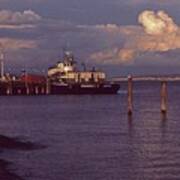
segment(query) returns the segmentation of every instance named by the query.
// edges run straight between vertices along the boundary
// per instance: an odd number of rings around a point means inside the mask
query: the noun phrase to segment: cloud
[[[0,10],[0,30],[3,29],[12,30],[31,29],[37,27],[38,23],[42,22],[43,18],[39,15],[33,11],[31,10],[26,10],[22,12],[17,11],[15,12],[8,10]]]
[[[125,64],[131,63],[141,55],[148,52],[152,53],[163,52],[167,52],[171,50],[180,49],[180,28],[166,12],[162,11],[155,12],[147,10],[140,13],[138,19],[139,23],[143,26],[128,26],[106,25],[94,26],[94,28],[98,30],[105,31],[110,35],[107,36],[114,36],[114,33],[119,33],[120,36],[124,37],[124,42],[121,48],[114,44],[114,47],[109,48],[101,51],[93,53],[90,57],[90,59],[94,60],[99,62],[100,60],[104,63],[127,63]]]
[[[29,15],[24,17],[24,12],[19,12],[23,17],[15,16],[17,18],[7,18],[7,16],[0,17],[0,41],[6,49],[11,50],[17,55],[13,55],[12,56],[12,51],[8,51],[11,55],[12,63],[15,58],[19,64],[20,61],[18,55],[22,57],[24,63],[35,65],[39,63],[43,66],[55,63],[61,53],[61,48],[69,44],[69,48],[73,50],[79,61],[82,59],[88,62],[103,64],[134,64],[141,60],[142,64],[147,61],[150,61],[150,58],[146,58],[150,54],[152,58],[154,54],[159,54],[160,51],[164,53],[175,49],[180,48],[180,34],[179,27],[169,15],[163,11],[154,12],[148,10],[139,14],[138,20],[141,25],[124,25],[112,24],[82,25],[78,25],[61,20],[46,19],[37,14],[37,18],[29,18]],[[9,14],[16,14],[17,12],[12,12]],[[29,14],[36,14],[35,12]],[[154,56],[156,60],[158,59]],[[22,49],[29,49],[25,50]]]
[[[43,4],[49,1],[50,0],[13,0],[13,3],[19,5],[19,4],[26,5],[31,5],[35,4],[35,5],[39,4]],[[10,6],[12,4],[12,0],[0,0],[0,4],[5,5],[3,4],[8,5]]]
[[[27,49],[32,49],[37,47],[37,43],[35,41],[31,40],[27,40],[7,38],[0,38],[0,45],[2,45],[2,47],[6,50],[12,50]]]
[[[26,10],[22,12],[15,12],[8,10],[1,10],[0,13],[0,23],[1,25],[4,24],[18,25],[23,24],[33,24],[38,22],[42,19],[40,15],[36,14],[34,11],[30,10]]]
[[[4,24],[0,24],[0,29],[9,29],[14,30],[23,29],[27,29],[34,28],[37,26],[29,24],[18,25],[14,25]]]
[[[9,11],[3,9],[0,13],[0,42],[7,53],[9,57],[9,62],[16,62],[16,64],[21,64],[20,61],[27,63],[27,66],[31,64],[35,67],[38,63],[42,65],[47,64],[47,58],[50,62],[53,58],[55,62],[58,55],[59,56],[62,47],[66,45],[69,39],[73,39],[72,42],[76,38],[81,34],[80,30],[77,26],[72,23],[66,21],[54,19],[49,19],[43,18],[39,15],[32,11],[16,12]],[[79,45],[76,40],[76,46]],[[71,38],[68,36],[72,36]],[[53,57],[56,56],[56,58]]]
[[[167,5],[165,4],[169,5],[176,4],[180,4],[180,1],[178,0],[170,0],[172,1],[166,0],[127,0],[127,2],[126,3],[134,5],[134,4],[138,5],[136,4],[164,4]]]
[[[135,51],[132,49],[120,49],[116,47],[117,48],[114,48],[106,50],[91,54],[90,59],[96,60],[97,63],[104,64],[118,64],[119,62],[124,63],[131,62],[131,61],[135,54]]]
[[[119,51],[119,49],[117,48],[112,48],[114,49],[109,49],[104,51],[96,52],[98,53],[93,53],[90,58],[96,60],[96,62],[101,63],[105,63],[105,65],[107,61],[111,61],[115,59],[113,58],[116,58]]]
[[[140,30],[141,28],[137,26],[133,25],[119,26],[121,25],[113,24],[99,24],[97,25],[78,25],[77,27],[79,28],[93,30],[100,32],[110,33],[111,34],[118,33],[127,35],[131,35],[136,32],[134,31],[136,30]]]
[[[29,10],[26,10],[22,12],[15,12],[8,10],[1,10],[0,13],[0,38],[0,43],[3,47],[4,49],[9,50],[14,50],[16,51],[22,49],[32,49],[37,47],[38,46],[36,40],[30,39],[28,39],[21,37],[23,33],[24,32],[27,30],[25,29],[30,29],[35,28],[37,23],[42,19],[41,16],[40,16],[33,11]],[[20,34],[19,37],[18,36],[12,34],[16,34],[18,33]],[[24,30],[23,32],[22,30],[23,28]]]
[[[159,11],[156,13],[153,11],[146,10],[140,14],[138,19],[139,23],[143,25],[144,29],[147,34],[156,35],[161,35],[175,33],[178,31],[178,26],[176,25],[171,17],[169,17],[169,15],[163,11]]]

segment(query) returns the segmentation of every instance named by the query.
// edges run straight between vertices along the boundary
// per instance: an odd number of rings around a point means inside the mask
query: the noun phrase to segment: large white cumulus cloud
[[[100,29],[108,33],[112,34],[112,32],[119,32],[122,36],[126,36],[124,44],[121,48],[116,46],[111,49],[107,49],[100,52],[95,53],[91,55],[91,59],[93,59],[99,62],[101,61],[104,63],[127,63],[131,62],[140,55],[148,52],[152,53],[161,52],[167,52],[171,50],[180,49],[180,28],[174,21],[166,12],[162,11],[157,12],[153,11],[146,10],[139,14],[138,20],[141,26],[127,27],[129,26],[119,26],[111,25],[111,27],[105,25],[103,26],[95,26],[96,29]],[[115,26],[117,28],[111,28]]]
[[[172,18],[166,13],[163,11],[159,11],[156,13],[153,11],[146,10],[140,14],[138,19],[141,24],[143,25],[144,29],[145,30],[147,34],[156,35],[161,35],[175,33],[178,31],[178,27],[174,22]]]

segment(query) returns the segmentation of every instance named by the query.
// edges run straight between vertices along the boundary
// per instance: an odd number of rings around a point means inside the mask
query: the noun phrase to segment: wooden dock
[[[0,84],[0,95],[4,95],[8,96],[15,95],[46,95],[47,93],[47,84],[45,83],[27,83],[20,81],[16,80],[18,81],[1,81]],[[50,93],[49,91],[48,94]]]

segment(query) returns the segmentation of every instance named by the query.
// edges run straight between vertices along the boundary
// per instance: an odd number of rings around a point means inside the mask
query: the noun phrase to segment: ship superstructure
[[[119,84],[116,84],[112,82],[107,82],[106,79],[106,75],[104,72],[95,70],[95,67],[91,70],[86,70],[86,68],[85,67],[83,71],[79,71],[76,66],[77,63],[75,62],[73,54],[71,52],[67,51],[68,52],[65,52],[63,61],[59,62],[54,66],[49,68],[48,71],[48,77],[51,83],[51,92],[54,94],[84,94],[101,94],[116,93],[119,89]]]
[[[65,52],[64,60],[62,62],[58,62],[55,66],[48,69],[48,77],[53,81],[65,83],[69,83],[73,84],[80,83],[84,84],[95,83],[102,83],[104,82],[106,78],[106,74],[105,73],[100,71],[95,71],[97,70],[93,69],[90,71],[78,71],[76,67],[76,63],[74,60],[73,54],[70,52]]]

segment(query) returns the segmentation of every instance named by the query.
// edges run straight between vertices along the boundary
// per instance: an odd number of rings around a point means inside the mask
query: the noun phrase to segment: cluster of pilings
[[[50,94],[50,86],[48,81],[45,83],[29,83],[20,81],[16,80],[18,81],[0,81],[0,95],[8,95],[6,96],[15,95],[43,95]]]
[[[167,81],[163,80],[165,81],[161,81],[161,85],[160,94],[161,98],[160,103],[160,112],[164,115],[168,114],[167,113],[168,96],[167,89]],[[128,77],[128,86],[127,99],[128,108],[127,106],[128,111],[127,109],[128,116],[132,116],[133,112],[133,78],[130,74]]]

